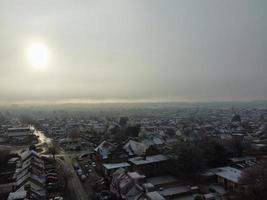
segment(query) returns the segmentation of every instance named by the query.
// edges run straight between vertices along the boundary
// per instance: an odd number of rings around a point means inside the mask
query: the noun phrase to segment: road
[[[90,199],[82,184],[73,167],[72,164],[71,158],[67,155],[63,156],[64,160],[57,158],[57,160],[61,165],[64,171],[68,178],[67,184],[70,191],[71,197],[71,199],[82,200],[88,200]]]
[[[65,152],[61,147],[60,150],[60,154],[56,155],[56,159],[58,162],[62,167],[62,169],[67,176],[67,181],[69,192],[71,195],[71,199],[74,200],[88,200],[90,199],[81,182],[73,167],[72,162],[72,157],[77,154],[69,154]],[[35,130],[34,133],[36,136],[37,134],[40,142],[39,145],[43,147],[43,151],[41,153],[45,153],[45,147],[48,145],[52,144],[53,140],[45,135],[44,133]]]

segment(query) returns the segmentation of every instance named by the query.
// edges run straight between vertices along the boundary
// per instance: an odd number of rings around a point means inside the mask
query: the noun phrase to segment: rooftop
[[[142,165],[147,164],[160,162],[168,160],[169,158],[164,155],[160,154],[156,155],[150,156],[141,157],[138,157],[130,158],[129,161],[134,164],[137,165]]]
[[[221,168],[216,168],[218,169],[213,172],[218,176],[223,177],[223,178],[231,181],[235,183],[239,183],[239,179],[241,178],[241,172],[243,171],[230,167],[223,167]]]
[[[126,162],[121,162],[123,163],[109,163],[103,164],[104,168],[109,169],[107,170],[115,169],[119,168],[130,167],[130,164]]]
[[[148,198],[148,199],[153,200],[165,200],[165,198],[157,192],[156,191],[154,192],[149,192],[146,194]]]

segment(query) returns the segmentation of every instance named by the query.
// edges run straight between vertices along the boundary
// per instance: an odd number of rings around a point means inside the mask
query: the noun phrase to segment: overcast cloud
[[[0,0],[0,101],[5,102],[32,101],[88,101],[144,101],[148,100],[173,101],[230,101],[267,99],[267,0],[132,0],[41,0]],[[39,70],[32,67],[25,57],[25,49],[35,41],[41,41],[47,45],[51,57],[49,63],[45,69]]]

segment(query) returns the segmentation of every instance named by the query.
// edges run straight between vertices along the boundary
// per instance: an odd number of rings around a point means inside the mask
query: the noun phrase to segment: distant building
[[[30,128],[31,127],[20,127],[18,128],[8,128],[6,134],[8,137],[12,137],[21,138],[29,136],[33,133],[32,132]]]

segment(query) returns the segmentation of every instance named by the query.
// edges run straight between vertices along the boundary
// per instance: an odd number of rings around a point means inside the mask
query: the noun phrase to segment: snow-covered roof
[[[165,199],[162,195],[155,191],[153,192],[149,192],[145,195],[147,196],[149,200],[165,200]]]
[[[120,168],[130,167],[130,164],[126,162],[121,162],[123,163],[107,163],[103,164],[104,168],[106,168],[108,170]]]
[[[11,128],[8,128],[8,132],[16,132],[19,131],[17,132],[26,131],[30,131],[30,128],[28,127],[15,127]]]
[[[158,154],[158,155],[149,156],[141,157],[137,157],[131,158],[128,160],[132,163],[136,165],[140,165],[153,163],[165,161],[169,159],[169,158],[162,154]]]
[[[144,154],[146,151],[148,147],[146,144],[134,141],[135,140],[129,140],[124,146],[123,148],[127,151],[129,155],[136,155],[140,156]]]
[[[7,200],[17,200],[20,199],[18,200],[26,198],[27,194],[27,193],[24,189],[23,191],[19,191],[13,192],[10,193]]]
[[[99,146],[95,148],[95,151],[100,153],[100,154],[102,157],[102,159],[107,159],[108,157],[115,148],[116,146],[106,141],[103,141]]]
[[[241,172],[243,171],[230,167],[221,167],[223,168],[218,168],[218,170],[214,172],[217,176],[223,177],[223,178],[231,181],[235,183],[239,183],[239,179],[241,178]]]
[[[145,175],[141,175],[137,172],[129,172],[127,173],[130,178],[135,179],[139,179],[147,177]]]
[[[24,150],[26,151],[22,152],[21,157],[22,160],[24,160],[30,156],[35,156],[39,158],[40,158],[39,154],[33,150]]]

